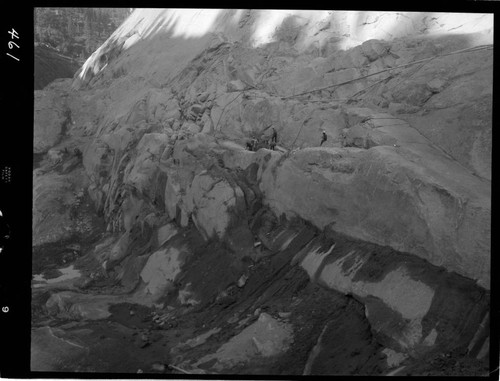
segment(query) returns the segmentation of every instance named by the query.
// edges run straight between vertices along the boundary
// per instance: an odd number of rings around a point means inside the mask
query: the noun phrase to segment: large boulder
[[[195,176],[191,185],[187,192],[185,199],[185,203],[189,213],[192,213],[194,223],[205,237],[223,237],[238,213],[244,213],[245,208],[244,195],[241,189],[237,186],[232,186],[225,178],[217,178],[207,172]]]
[[[449,269],[476,280],[484,287],[489,287],[490,245],[490,189],[487,183],[471,175],[460,166],[429,147],[427,150],[411,148],[401,149],[390,146],[378,146],[368,150],[353,148],[311,148],[296,152],[280,165],[269,165],[262,171],[260,186],[266,201],[278,214],[284,213],[290,216],[300,216],[322,229],[328,226],[347,235],[415,254],[437,265],[442,265]]]
[[[188,252],[185,246],[179,248],[173,246],[157,251],[151,255],[141,272],[141,278],[145,285],[144,293],[150,294],[153,300],[156,300],[165,295],[165,293],[172,289],[175,281],[180,273]]]
[[[308,274],[312,280],[339,292],[353,296],[364,304],[367,318],[376,337],[377,341],[393,350],[417,357],[436,348],[452,348],[458,345],[466,346],[476,340],[477,332],[481,330],[482,321],[489,307],[489,298],[487,292],[470,280],[448,272],[414,256],[397,252],[388,247],[383,247],[373,244],[353,244],[352,240],[335,234],[331,240],[316,238],[309,242],[304,249],[298,252],[291,263],[298,263]],[[467,324],[463,323],[463,316],[467,316]]]

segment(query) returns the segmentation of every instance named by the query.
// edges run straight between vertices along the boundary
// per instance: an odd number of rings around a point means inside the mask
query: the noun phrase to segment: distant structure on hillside
[[[66,56],[62,55],[57,51],[46,44],[39,44],[35,43],[34,60],[35,65],[34,86],[34,90],[40,90],[50,83],[54,80],[60,78],[71,78],[79,68],[81,63],[76,60]]]
[[[60,53],[73,59],[83,61],[109,37],[113,32],[130,14],[133,8],[78,8],[35,8],[35,43],[41,43],[46,44],[56,50]]]

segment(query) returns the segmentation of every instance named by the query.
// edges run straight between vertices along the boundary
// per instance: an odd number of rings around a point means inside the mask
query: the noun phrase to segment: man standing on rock
[[[321,147],[323,143],[327,141],[327,137],[326,132],[325,130],[322,130],[322,137],[320,145]]]
[[[273,126],[272,130],[271,143],[271,147],[273,150],[277,143],[277,132]]]
[[[274,127],[272,129],[272,134],[271,139],[269,143],[269,146],[271,150],[275,150],[275,147],[277,143],[277,133]]]
[[[254,138],[249,141],[247,141],[246,146],[247,150],[254,151],[256,151],[257,141],[258,140]]]

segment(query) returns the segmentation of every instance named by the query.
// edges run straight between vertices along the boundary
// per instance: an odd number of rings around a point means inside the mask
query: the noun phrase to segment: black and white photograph
[[[150,378],[276,377],[290,379],[302,376],[398,376],[499,377],[489,349],[498,354],[496,334],[489,329],[499,310],[491,310],[492,270],[492,163],[494,19],[493,12],[299,9],[286,9],[33,7],[33,128],[32,195],[31,248],[29,368],[32,376],[105,374]],[[20,49],[31,49],[17,30],[9,30],[5,59],[15,65]],[[10,222],[3,239],[19,239],[19,230]]]

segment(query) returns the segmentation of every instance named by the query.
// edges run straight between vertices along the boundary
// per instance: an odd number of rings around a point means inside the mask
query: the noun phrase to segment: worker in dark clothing
[[[273,126],[272,130],[272,134],[271,138],[270,145],[271,150],[274,150],[277,143],[277,132]]]
[[[254,138],[253,140],[247,141],[246,145],[246,149],[252,151],[256,151],[257,145],[257,139]]]
[[[326,132],[324,129],[322,132],[322,137],[321,141],[320,146],[325,142],[327,141],[327,137]]]
[[[257,151],[257,146],[258,142],[256,138],[255,137],[252,141],[252,151]]]

